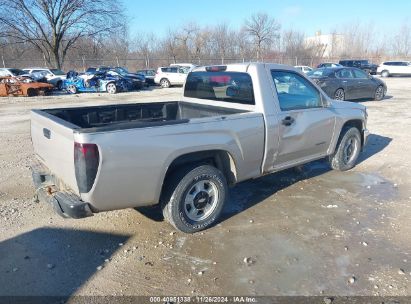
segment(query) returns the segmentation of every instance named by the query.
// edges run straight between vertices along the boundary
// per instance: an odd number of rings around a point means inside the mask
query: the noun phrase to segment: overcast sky
[[[332,0],[325,1],[317,0],[302,0],[298,1],[286,0],[279,1],[269,0],[209,0],[205,1],[187,0],[123,0],[127,15],[131,20],[130,30],[131,34],[138,32],[153,32],[161,36],[165,34],[169,28],[177,27],[184,23],[194,21],[201,25],[214,25],[224,21],[234,28],[239,28],[247,17],[256,12],[265,12],[279,20],[283,28],[294,28],[304,32],[308,36],[314,35],[316,31],[320,30],[325,34],[352,22],[372,23],[375,29],[385,34],[395,31],[406,21],[411,27],[411,1],[405,0]]]

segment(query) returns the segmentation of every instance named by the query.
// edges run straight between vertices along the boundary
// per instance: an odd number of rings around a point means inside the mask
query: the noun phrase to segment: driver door
[[[333,137],[335,122],[335,116],[331,108],[328,106],[319,90],[309,81],[305,78],[297,73],[286,70],[271,70],[271,76],[276,89],[280,108],[280,112],[277,114],[280,125],[279,130],[279,137],[280,141],[278,151],[273,165],[273,169],[279,169],[283,167],[288,167],[311,160],[317,159],[326,156]]]

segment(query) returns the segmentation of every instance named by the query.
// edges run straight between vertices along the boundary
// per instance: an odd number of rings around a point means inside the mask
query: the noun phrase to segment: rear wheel
[[[389,71],[385,70],[384,69],[381,73],[381,76],[384,77],[389,77],[390,75]]]
[[[201,165],[196,167],[193,166],[180,169],[168,179],[165,191],[162,198],[162,206],[164,218],[177,229],[186,233],[193,233],[207,228],[215,224],[222,211],[223,207],[228,195],[228,188],[226,180],[221,171],[214,167],[209,165]]]
[[[116,83],[109,83],[108,85],[107,83],[106,89],[109,94],[115,94],[117,92],[117,88],[115,84]]]
[[[165,78],[160,80],[160,84],[162,88],[169,88],[170,86],[171,85],[169,80]]]
[[[354,167],[358,158],[361,148],[361,138],[360,131],[355,127],[347,127],[342,130],[337,146],[337,147],[333,154],[329,158],[329,162],[332,169],[341,171],[345,171],[350,169]]]
[[[384,97],[384,90],[383,86],[379,85],[381,86],[378,86],[375,92],[374,99],[374,100],[379,101],[381,101]]]
[[[339,90],[338,88],[334,94],[334,98],[335,100],[339,100],[344,101],[345,99],[345,94],[344,90],[340,88]]]

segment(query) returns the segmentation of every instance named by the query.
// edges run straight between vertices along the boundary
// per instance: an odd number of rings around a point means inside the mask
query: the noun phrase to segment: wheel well
[[[344,123],[344,124],[341,130],[344,130],[345,128],[354,127],[358,129],[361,135],[361,142],[362,146],[364,143],[364,139],[363,124],[362,120],[358,119],[354,119],[356,120],[350,120]]]
[[[197,164],[208,164],[214,166],[222,172],[226,178],[229,185],[235,185],[237,177],[237,172],[235,164],[233,159],[231,155],[227,151],[221,150],[210,150],[206,151],[194,152],[177,157],[169,166],[165,176],[162,188],[162,193],[167,182],[169,177],[181,167],[186,166]]]
[[[164,80],[167,80],[169,82],[168,78],[164,77],[160,79],[160,82]]]

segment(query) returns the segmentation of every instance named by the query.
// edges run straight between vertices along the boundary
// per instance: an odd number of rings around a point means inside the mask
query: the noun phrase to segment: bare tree
[[[173,64],[177,62],[178,47],[178,32],[169,29],[167,37],[162,43],[162,45],[166,52],[167,56],[173,60]]]
[[[133,48],[135,48],[138,54],[144,58],[145,63],[145,67],[148,68],[151,66],[150,61],[150,59],[155,51],[157,47],[157,39],[154,33],[141,33],[143,34],[138,34],[133,40]]]
[[[411,53],[411,28],[408,24],[404,23],[400,28],[399,32],[400,33],[394,36],[392,44],[393,50],[394,55],[408,57]]]
[[[252,15],[249,19],[245,21],[245,32],[248,34],[255,44],[257,61],[262,60],[262,51],[266,48],[270,48],[272,44],[275,40],[279,38],[279,31],[281,27],[279,23],[274,19],[270,17],[264,13],[257,13],[259,14]]]
[[[68,52],[80,38],[97,36],[114,32],[123,25],[119,20],[123,20],[121,8],[116,0],[2,0],[2,5],[0,11],[0,24],[2,24],[1,32],[1,36],[14,38],[17,42],[27,42],[31,44],[41,52],[49,64],[61,68]]]
[[[228,25],[225,23],[224,23],[217,25],[213,30],[213,41],[215,45],[215,49],[217,54],[221,59],[221,64],[224,64],[224,61],[226,57],[227,53],[232,45],[232,34],[229,29]]]
[[[198,34],[200,30],[199,26],[196,24],[191,22],[191,23],[184,24],[179,32],[179,36],[178,34],[177,38],[179,41],[179,47],[181,56],[185,59],[189,59],[190,60],[195,58],[195,52],[196,54],[195,45],[195,38]]]
[[[200,31],[199,31],[195,38],[195,57],[197,61],[198,64],[201,64],[203,58],[204,59],[207,55],[209,56],[212,48],[211,41],[212,32],[206,28]]]

